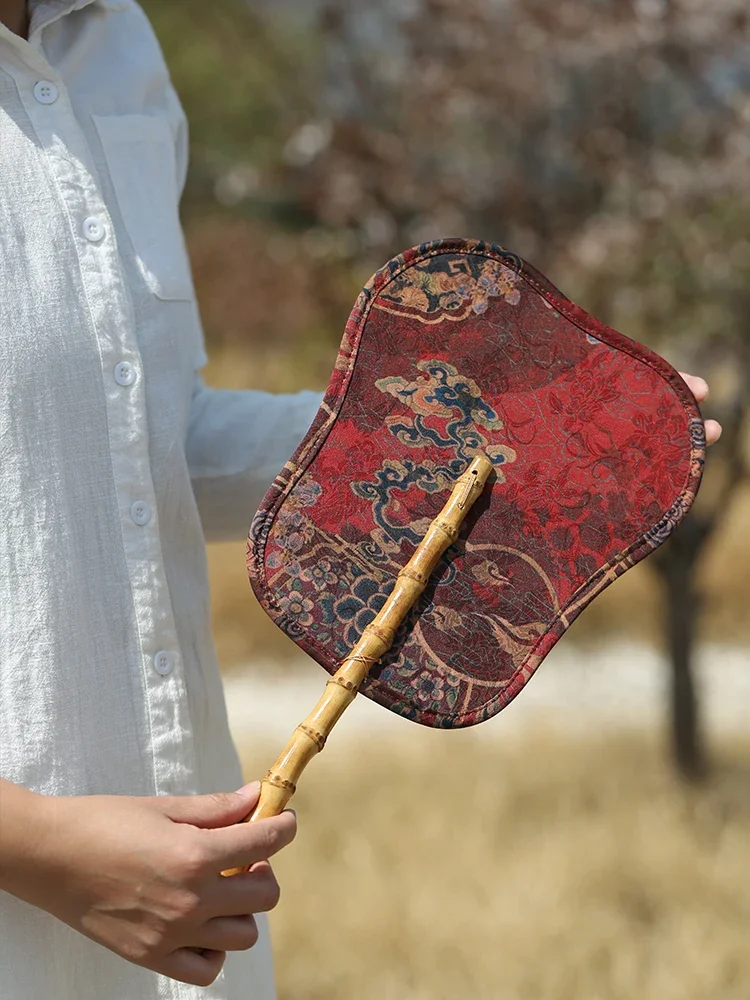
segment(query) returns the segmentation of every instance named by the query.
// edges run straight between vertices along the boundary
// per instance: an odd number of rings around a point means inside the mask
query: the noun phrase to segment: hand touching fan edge
[[[708,397],[709,393],[709,387],[707,382],[701,377],[679,371],[679,374],[686,383],[698,404],[704,403]],[[704,421],[705,432],[706,436],[706,444],[710,446],[718,441],[722,432],[722,428],[718,421],[714,419],[709,419]]]

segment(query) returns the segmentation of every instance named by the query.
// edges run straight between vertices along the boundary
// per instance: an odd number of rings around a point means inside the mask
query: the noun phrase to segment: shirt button
[[[35,86],[33,91],[35,98],[40,104],[47,105],[53,104],[58,100],[59,94],[59,89],[56,84],[48,81],[39,81]]]
[[[168,651],[163,650],[156,653],[153,660],[155,669],[160,675],[165,676],[172,672],[174,665],[174,659],[172,654]]]
[[[98,218],[90,217],[85,220],[82,227],[85,238],[91,242],[99,242],[105,237],[105,228],[103,224]]]
[[[129,362],[119,362],[114,369],[114,378],[118,385],[123,386],[129,386],[135,381],[136,375],[134,366]]]
[[[152,514],[151,507],[144,501],[136,501],[132,504],[130,512],[131,517],[135,524],[141,526],[145,525],[150,521]]]

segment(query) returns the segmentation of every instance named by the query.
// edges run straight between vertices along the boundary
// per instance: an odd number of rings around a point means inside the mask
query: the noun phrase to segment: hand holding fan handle
[[[426,586],[432,573],[447,548],[456,541],[463,521],[472,505],[482,492],[492,469],[489,459],[481,453],[473,459],[465,473],[457,480],[450,497],[440,513],[432,522],[408,563],[399,573],[393,590],[371,624],[364,629],[362,636],[328,682],[324,693],[311,713],[295,730],[289,743],[269,771],[262,783],[259,802],[245,821],[254,821],[280,814],[296,790],[296,783],[310,760],[322,749],[331,730],[356,695],[372,664],[376,663],[391,647],[396,631]],[[231,869],[223,874],[232,875],[247,869]]]

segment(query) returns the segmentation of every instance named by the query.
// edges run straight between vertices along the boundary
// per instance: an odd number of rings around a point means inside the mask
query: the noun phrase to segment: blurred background
[[[723,440],[711,450],[699,504],[668,545],[616,583],[579,619],[515,703],[476,731],[435,734],[357,699],[296,797],[301,835],[277,864],[285,894],[273,921],[281,1000],[485,1000],[746,1000],[750,994],[750,460],[750,25],[746,2],[687,0],[295,0],[145,0],[192,126],[192,166],[182,210],[209,346],[209,383],[283,391],[326,386],[347,316],[361,286],[389,257],[422,240],[456,235],[494,240],[522,255],[594,315],[712,383],[705,413],[724,423]],[[263,617],[246,582],[243,543],[209,549],[216,636],[234,730],[251,777],[263,772],[317,696],[325,675]]]

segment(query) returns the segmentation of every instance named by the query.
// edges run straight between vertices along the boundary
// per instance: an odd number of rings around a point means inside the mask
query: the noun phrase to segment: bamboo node
[[[453,542],[458,538],[459,532],[459,528],[451,523],[436,519],[432,524],[432,526],[441,531]]]
[[[352,681],[342,677],[333,676],[327,681],[327,685],[334,684],[343,688],[348,691],[356,691],[358,686]]]
[[[326,741],[326,736],[303,723],[297,726],[297,728],[315,742],[320,752],[324,749]]]
[[[381,628],[373,622],[365,627],[363,631],[363,635],[369,632],[377,636],[388,647],[392,644],[394,633],[392,629],[383,629]]]
[[[398,575],[400,577],[405,577],[412,580],[423,587],[426,585],[427,579],[426,575],[417,571],[410,570],[406,567],[400,571]]]
[[[279,775],[269,771],[265,777],[265,782],[279,788],[282,788],[289,791],[292,796],[296,791],[296,785],[291,781],[283,778]]]

